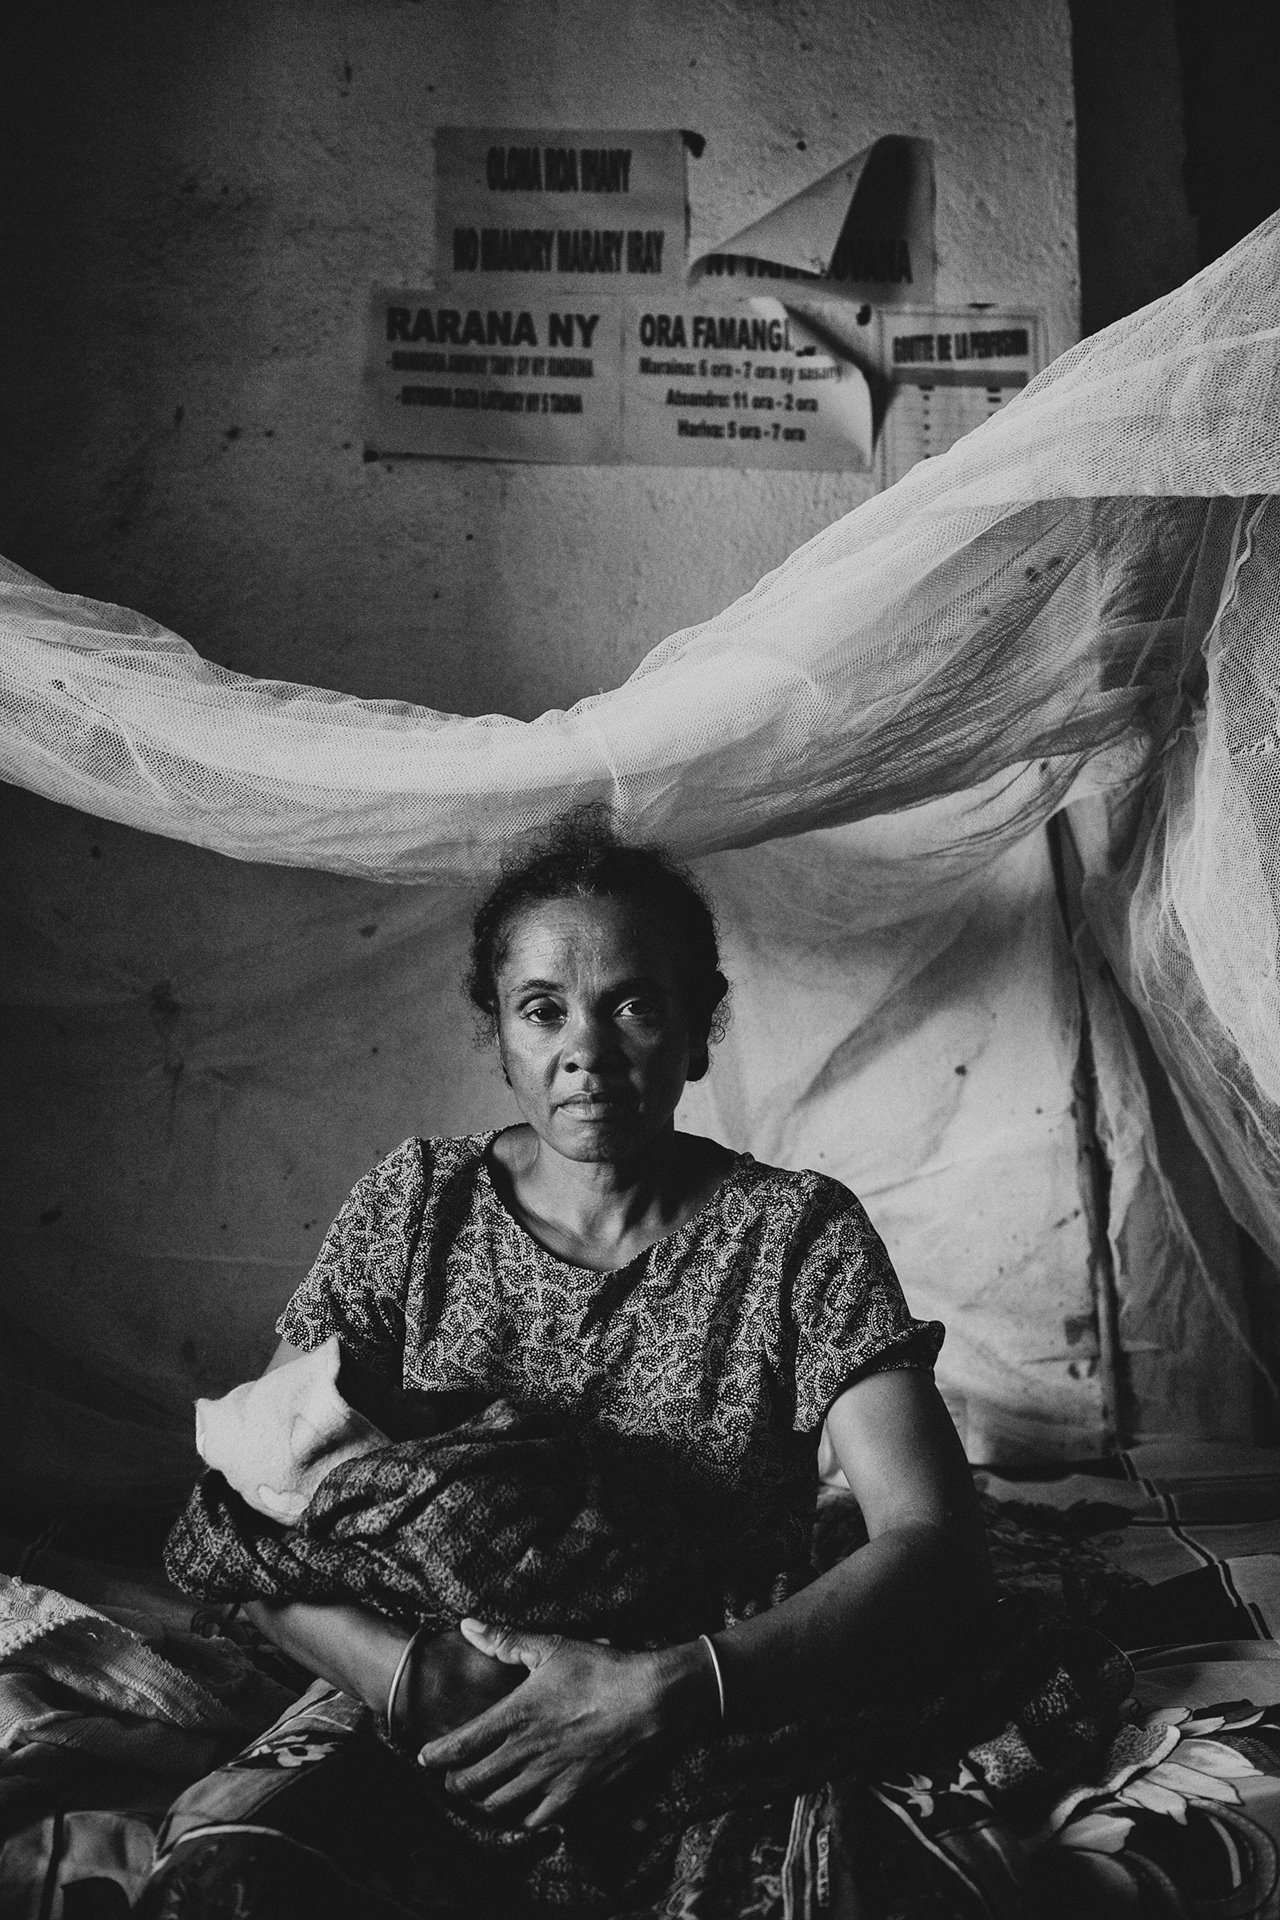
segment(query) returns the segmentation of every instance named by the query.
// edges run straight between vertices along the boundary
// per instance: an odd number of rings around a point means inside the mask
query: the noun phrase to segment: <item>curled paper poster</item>
[[[776,280],[808,281],[823,291],[880,307],[930,304],[934,294],[934,176],[931,143],[906,136],[885,136],[692,263],[689,283]]]

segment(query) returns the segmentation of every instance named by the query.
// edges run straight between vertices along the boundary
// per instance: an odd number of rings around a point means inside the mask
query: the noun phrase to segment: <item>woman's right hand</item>
[[[416,1641],[397,1696],[395,1722],[390,1731],[396,1746],[413,1751],[475,1718],[505,1697],[528,1677],[524,1668],[513,1667],[477,1649],[456,1627]]]

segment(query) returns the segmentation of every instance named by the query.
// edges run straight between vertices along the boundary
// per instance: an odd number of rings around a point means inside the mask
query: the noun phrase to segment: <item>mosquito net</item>
[[[0,575],[0,769],[9,780],[80,809],[246,860],[443,887],[488,873],[504,845],[576,798],[606,797],[626,828],[703,858],[827,828],[844,835],[846,882],[864,926],[877,922],[877,899],[943,901],[978,873],[1011,875],[1048,815],[1064,808],[1077,836],[1091,930],[1141,1016],[1231,1209],[1280,1260],[1280,991],[1277,984],[1277,888],[1280,883],[1280,519],[1280,216],[1178,291],[1069,352],[975,434],[820,534],[721,615],[661,643],[622,687],[532,722],[455,716],[230,673],[139,614],[57,593],[10,565]]]

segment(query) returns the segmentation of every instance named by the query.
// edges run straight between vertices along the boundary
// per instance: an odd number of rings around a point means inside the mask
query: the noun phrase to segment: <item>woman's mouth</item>
[[[623,1094],[600,1091],[574,1094],[559,1103],[561,1110],[579,1118],[597,1118],[614,1116],[628,1104]]]

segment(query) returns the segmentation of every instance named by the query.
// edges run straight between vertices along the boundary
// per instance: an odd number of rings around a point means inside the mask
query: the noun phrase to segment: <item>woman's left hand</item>
[[[639,1765],[682,1716],[681,1697],[696,1692],[696,1673],[680,1647],[657,1653],[620,1652],[602,1645],[551,1634],[523,1633],[464,1619],[460,1629],[473,1646],[498,1661],[526,1666],[530,1677],[503,1700],[463,1726],[426,1744],[417,1756],[422,1766],[446,1769],[446,1787],[507,1822],[534,1828],[560,1818],[585,1788],[609,1784]]]

